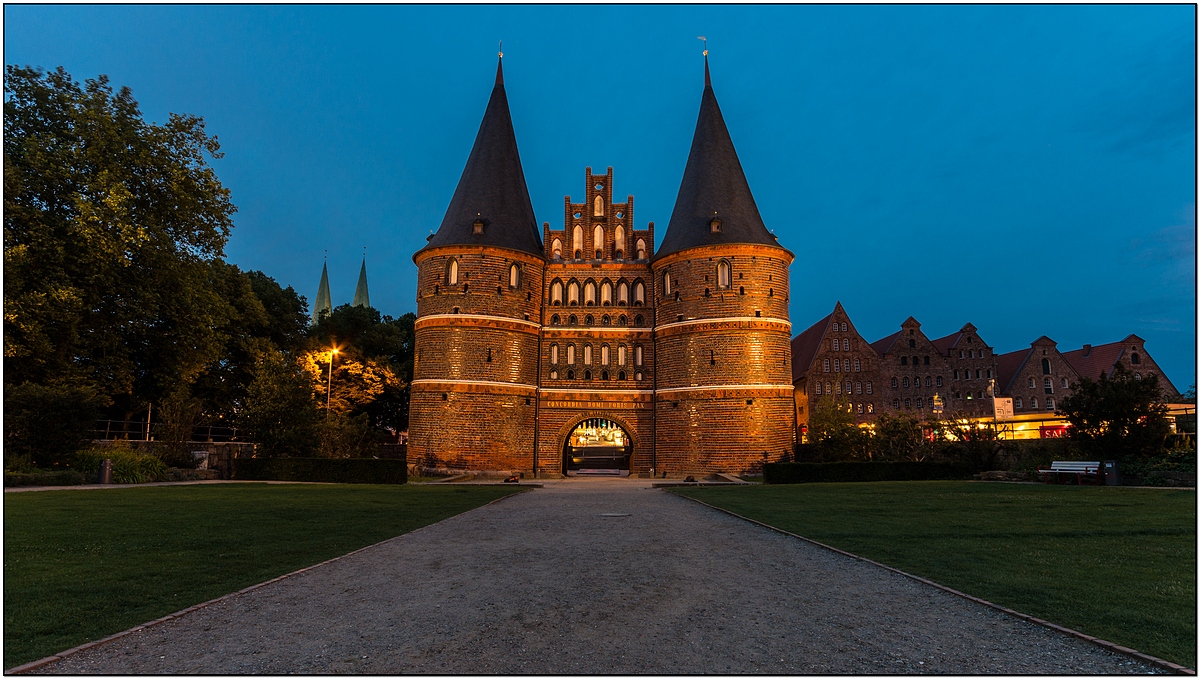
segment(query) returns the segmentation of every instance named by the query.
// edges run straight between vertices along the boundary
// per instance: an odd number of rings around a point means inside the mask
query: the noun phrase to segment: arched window
[[[898,386],[898,380],[896,377],[892,377],[891,380],[891,387],[893,388],[897,388]]]
[[[642,327],[644,324],[644,317],[640,314],[635,316],[634,322],[636,327]]]
[[[863,393],[862,382],[856,382],[855,385],[855,393],[857,394],[861,394]]]
[[[552,344],[550,348],[550,363],[555,366],[558,362],[558,344]]]
[[[617,304],[620,306],[624,306],[628,304],[629,296],[629,289],[627,283],[624,281],[620,281],[617,286]]]
[[[589,281],[585,284],[584,291],[584,304],[590,306],[596,304],[596,287],[593,281]]]
[[[861,370],[861,364],[860,359],[854,359],[854,371],[856,372],[860,372]]]
[[[576,315],[573,314],[568,317],[568,326],[575,326],[579,323]]]
[[[594,326],[594,316],[590,314],[585,316],[585,325],[589,327]]]
[[[594,202],[594,216],[604,216],[604,202],[602,196],[596,196]]]
[[[510,265],[509,278],[509,288],[519,288],[520,284],[520,267],[516,264]]]
[[[828,394],[833,394],[833,385],[831,382],[827,381],[825,383],[825,393]]]
[[[906,409],[911,407],[911,399],[907,398],[905,399],[904,400],[904,405]]]
[[[815,395],[822,395],[822,386],[821,382],[817,381],[815,385],[815,392],[814,390]]]
[[[1028,378],[1028,388],[1033,389],[1035,388],[1035,381],[1033,377],[1029,377],[1031,378]]]
[[[624,366],[626,363],[626,355],[627,349],[625,345],[620,345],[618,348],[618,365]]]
[[[830,372],[831,370],[830,364],[830,360],[827,358],[823,360],[824,373],[825,372]]]
[[[612,284],[607,280],[602,283],[600,290],[600,297],[601,305],[608,306],[612,304]]]
[[[610,326],[611,324],[611,317],[607,314],[602,317],[602,325],[606,326]]]
[[[579,284],[574,280],[569,283],[567,290],[568,290],[568,305],[579,305]]]
[[[619,326],[624,327],[628,325],[628,318],[623,314],[619,316],[618,323]]]
[[[1037,409],[1038,405],[1036,397],[1031,397],[1030,402],[1030,408],[1033,409]]]
[[[1065,388],[1069,388],[1069,382],[1068,378],[1064,377],[1061,380],[1061,387],[1065,389]]]
[[[567,347],[567,364],[571,365],[575,365],[575,345],[569,344]]]
[[[903,387],[908,388],[910,385],[909,379],[908,377],[904,377],[902,382],[903,386]]]
[[[600,259],[603,257],[604,239],[604,235],[603,226],[597,225],[594,230],[593,239],[593,248],[596,255],[596,259]]]
[[[560,317],[558,314],[554,314],[551,319],[551,325],[552,325],[556,326],[560,324]]]
[[[908,363],[907,356],[902,356],[901,355],[900,360],[901,365],[907,365]]]
[[[447,264],[446,269],[446,283],[450,285],[454,285],[458,283],[459,267],[457,260],[452,257]]]
[[[898,409],[900,404],[898,397],[897,399],[893,399],[893,408],[894,408]]]
[[[872,414],[874,413],[874,409],[873,402],[871,402],[867,404],[867,412],[868,414]]]
[[[561,305],[563,301],[563,283],[559,280],[555,280],[551,286],[551,305]]]
[[[1140,364],[1140,357],[1138,353],[1132,353],[1130,358],[1131,364]]]
[[[1054,410],[1055,408],[1054,399],[1051,397],[1046,397],[1046,410]]]
[[[634,298],[634,305],[639,306],[643,305],[645,300],[645,292],[643,283],[641,281],[637,281],[634,286],[633,294]]]
[[[562,259],[562,243],[560,239],[556,238],[552,240],[552,257],[557,260]]]
[[[551,380],[557,380],[559,376],[559,374],[557,370],[551,370],[549,375]]]
[[[584,247],[583,240],[583,231],[581,225],[576,225],[573,230],[572,243],[572,249],[574,252],[574,259],[581,259]]]
[[[588,344],[589,345],[584,345],[583,352],[583,365],[590,365],[592,362],[592,345]]]
[[[1041,361],[1042,367],[1042,371],[1044,375],[1051,375],[1051,365],[1049,360],[1044,357]]]
[[[868,395],[873,393],[873,384],[871,381],[867,381],[869,382],[866,382],[866,394],[869,394]]]
[[[671,277],[669,271],[663,273],[663,286],[665,295],[669,295],[673,294]]]
[[[622,225],[618,225],[615,230],[614,241],[614,248],[616,251],[615,256],[619,258],[623,257],[626,248],[625,239],[625,232]]]
[[[643,365],[643,347],[640,345],[636,345],[634,349],[634,365],[639,367]]]
[[[608,365],[610,361],[610,349],[608,345],[602,345],[601,350],[601,365]]]
[[[647,254],[646,251],[646,245],[644,239],[639,238],[637,241],[637,259],[641,260],[646,259]]]
[[[717,281],[719,289],[729,289],[732,283],[731,268],[729,262],[723,260],[718,264],[717,271]]]

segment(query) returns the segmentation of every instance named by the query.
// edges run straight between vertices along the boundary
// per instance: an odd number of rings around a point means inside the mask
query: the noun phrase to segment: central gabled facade
[[[706,62],[701,105],[688,162],[661,249],[654,251],[654,224],[635,226],[633,196],[616,202],[612,167],[600,176],[587,167],[579,203],[566,196],[562,229],[536,226],[523,176],[500,70],[476,141],[442,224],[413,259],[418,267],[418,310],[408,456],[434,466],[543,473],[686,474],[747,471],[786,457],[792,449],[794,429],[791,370],[788,269],[793,257],[764,226],[713,92]]]

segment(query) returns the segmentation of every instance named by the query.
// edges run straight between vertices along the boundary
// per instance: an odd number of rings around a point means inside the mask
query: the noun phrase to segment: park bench
[[[1102,482],[1102,477],[1099,472],[1102,463],[1095,461],[1053,461],[1049,468],[1039,468],[1038,473],[1043,476],[1043,480],[1048,483],[1053,479],[1064,478],[1069,478],[1069,475],[1074,475],[1078,485],[1082,485],[1085,479],[1092,480],[1098,483]]]

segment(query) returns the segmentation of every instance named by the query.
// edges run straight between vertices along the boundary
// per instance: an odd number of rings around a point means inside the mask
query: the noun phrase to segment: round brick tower
[[[673,475],[700,472],[738,472],[756,469],[764,462],[785,459],[792,449],[794,418],[791,376],[788,267],[795,256],[782,247],[763,223],[712,90],[706,56],[705,83],[696,130],[681,185],[664,239],[651,264],[655,279],[656,431],[657,471]]]
[[[541,296],[545,259],[520,160],[503,83],[502,68],[498,65],[495,85],[466,166],[439,229],[413,258],[418,270],[414,376],[411,390],[409,460],[435,466],[504,471],[532,470],[535,439]]]

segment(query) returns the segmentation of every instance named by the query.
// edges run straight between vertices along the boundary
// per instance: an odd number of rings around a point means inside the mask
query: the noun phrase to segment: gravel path
[[[1070,637],[1013,618],[904,577],[736,519],[636,481],[588,479],[557,482],[456,517],[317,568],[71,656],[37,671],[73,673],[457,673],[480,674],[511,673],[946,673],[963,674],[1152,673],[1153,668]]]

